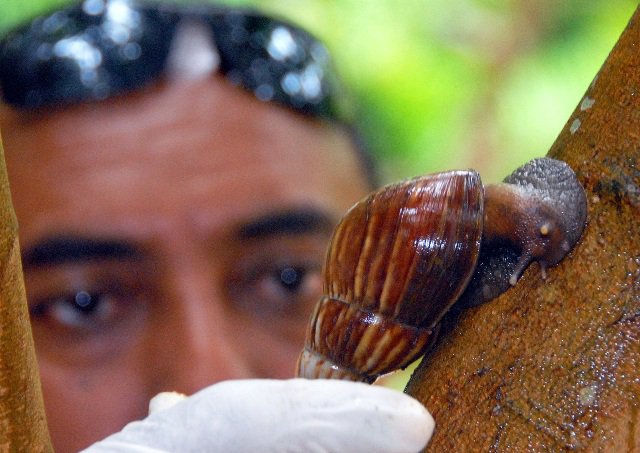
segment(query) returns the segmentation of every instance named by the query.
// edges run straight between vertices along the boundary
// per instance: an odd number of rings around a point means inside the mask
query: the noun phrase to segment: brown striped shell
[[[476,266],[482,233],[484,192],[479,175],[473,171],[454,171],[420,177],[385,187],[373,193],[353,207],[345,216],[335,231],[328,250],[324,272],[324,293],[313,314],[305,346],[298,363],[298,376],[311,378],[342,378],[372,382],[378,375],[405,367],[422,354],[434,337],[434,330],[442,317],[463,291]]]

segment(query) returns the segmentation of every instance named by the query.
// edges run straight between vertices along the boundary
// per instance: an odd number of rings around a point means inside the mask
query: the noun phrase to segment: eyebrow
[[[89,238],[78,235],[54,235],[40,240],[33,245],[23,250],[22,259],[24,268],[33,268],[72,263],[95,261],[110,259],[134,259],[142,257],[142,253],[137,247],[124,241],[108,239]],[[283,235],[298,235],[316,233],[330,233],[335,223],[333,217],[324,211],[309,208],[270,213],[244,224],[239,231],[239,237],[246,240],[261,239]]]
[[[298,235],[314,233],[327,233],[331,232],[335,225],[335,219],[327,212],[311,208],[295,209],[278,212],[270,213],[251,221],[240,228],[239,235],[240,239],[258,239],[282,235]]]
[[[110,259],[134,259],[140,257],[141,253],[136,247],[123,241],[107,239],[97,239],[71,235],[61,235],[44,238],[22,252],[23,267],[41,267],[53,265]]]

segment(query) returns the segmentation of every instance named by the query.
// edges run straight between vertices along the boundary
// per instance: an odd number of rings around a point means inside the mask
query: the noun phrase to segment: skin
[[[3,107],[0,116],[13,200],[19,223],[26,285],[49,425],[56,452],[75,451],[122,428],[127,422],[146,416],[149,399],[160,391],[173,390],[188,394],[217,381],[252,377],[291,378],[310,312],[321,291],[320,271],[329,234],[342,213],[370,189],[347,135],[322,122],[259,100],[216,75],[200,81],[161,83],[142,91],[96,103],[78,105],[48,112],[20,113]]]

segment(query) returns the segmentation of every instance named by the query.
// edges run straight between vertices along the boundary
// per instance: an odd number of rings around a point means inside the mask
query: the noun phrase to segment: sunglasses
[[[44,106],[63,105],[103,99],[139,88],[163,76],[169,77],[175,73],[194,76],[210,70],[220,71],[233,83],[253,93],[259,100],[276,102],[304,113],[336,120],[346,120],[344,98],[333,71],[328,53],[322,44],[305,31],[288,23],[250,11],[216,6],[184,6],[136,2],[129,0],[86,0],[39,18],[8,33],[0,42],[0,93],[5,102],[18,108],[32,109]],[[210,45],[214,52],[197,52]]]

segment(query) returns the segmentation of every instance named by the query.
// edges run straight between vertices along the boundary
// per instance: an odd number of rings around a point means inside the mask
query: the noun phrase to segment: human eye
[[[148,288],[144,276],[130,268],[122,269],[104,264],[32,271],[25,273],[25,283],[34,340],[39,354],[47,359],[61,363],[104,364],[108,360],[118,357],[142,335],[151,308]]]
[[[321,288],[320,264],[312,262],[291,262],[276,263],[270,266],[266,266],[256,277],[254,284],[256,293],[270,308],[280,311],[291,309],[307,302],[309,298],[317,296]]]
[[[277,257],[266,256],[262,259],[252,260],[252,264],[240,272],[239,278],[233,279],[230,289],[230,296],[234,305],[256,314],[306,318],[309,314],[311,308],[321,293],[322,286],[321,269],[321,254],[311,257],[301,257],[297,256]]]
[[[53,295],[40,300],[34,304],[30,310],[33,321],[45,324],[49,329],[68,334],[96,334],[112,327],[123,319],[128,308],[127,298],[125,294],[119,294],[119,291],[99,289],[95,290],[80,289],[66,293]]]

